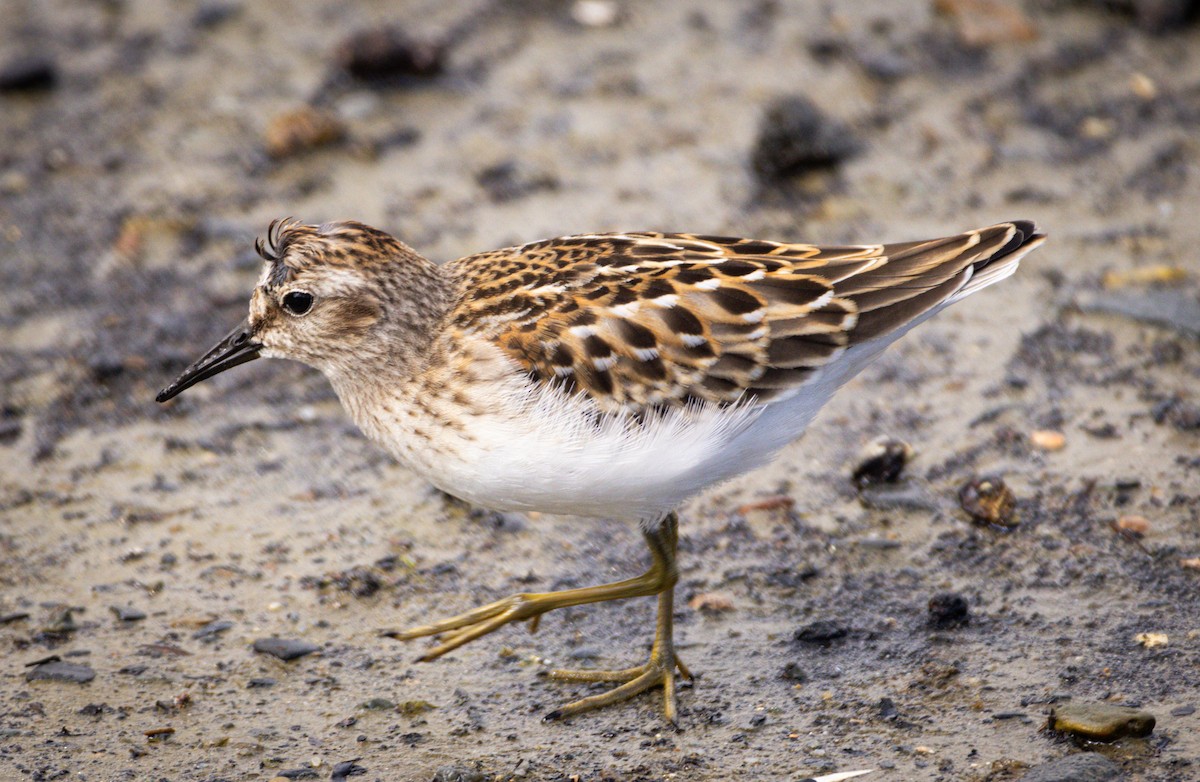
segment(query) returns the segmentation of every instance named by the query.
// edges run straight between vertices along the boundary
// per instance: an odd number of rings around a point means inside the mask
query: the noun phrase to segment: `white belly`
[[[745,404],[723,407],[707,404],[661,412],[639,419],[600,415],[585,397],[533,384],[516,374],[470,386],[474,411],[465,417],[461,407],[435,407],[422,412],[401,402],[383,413],[343,394],[343,400],[363,429],[431,483],[464,500],[495,510],[533,511],[650,522],[657,519],[703,489],[766,463],[780,448],[800,436],[831,395],[901,334],[897,333],[848,350],[791,395],[764,405]],[[460,427],[446,427],[440,417],[459,416]]]

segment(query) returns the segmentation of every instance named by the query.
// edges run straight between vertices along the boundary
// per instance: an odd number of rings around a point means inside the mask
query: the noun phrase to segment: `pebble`
[[[1005,527],[1016,527],[1015,510],[1015,497],[1002,479],[992,476],[974,478],[962,486],[959,492],[960,505],[973,519],[979,522]]]
[[[487,778],[478,767],[467,766],[462,764],[447,764],[437,768],[431,782],[484,782]]]
[[[1011,42],[1024,42],[1038,38],[1038,31],[1031,19],[1016,5],[996,0],[935,0],[934,7],[936,11],[952,20],[958,38],[965,46],[978,48]]]
[[[849,628],[833,620],[823,619],[808,624],[798,629],[794,635],[794,640],[807,643],[824,643],[844,637],[849,633]]]
[[[1150,523],[1145,517],[1134,515],[1126,515],[1120,517],[1116,523],[1117,528],[1122,531],[1132,533],[1139,536],[1145,535],[1149,531]]]
[[[334,57],[338,65],[351,76],[362,81],[382,81],[408,77],[429,77],[437,75],[443,70],[446,50],[443,44],[415,39],[402,29],[394,25],[361,29],[348,36],[336,47]]]
[[[1019,782],[1103,782],[1119,780],[1123,778],[1120,767],[1103,756],[1088,752],[1081,752],[1033,768],[1020,778]]]
[[[47,90],[55,86],[58,80],[58,67],[55,60],[45,55],[27,55],[16,57],[0,66],[0,92],[14,93]]]
[[[1200,429],[1200,406],[1176,397],[1155,404],[1150,414],[1156,424],[1168,423],[1181,431],[1195,430]]]
[[[57,660],[53,660],[32,667],[26,674],[26,681],[33,681],[40,680],[73,682],[82,684],[92,681],[95,677],[95,671],[89,666],[85,664],[70,663]]]
[[[817,169],[830,167],[862,151],[863,144],[852,130],[843,122],[829,118],[806,97],[794,95],[780,98],[768,105],[761,120],[757,139],[751,155],[751,165],[758,176],[765,181],[778,180]]]
[[[596,28],[610,27],[620,19],[620,7],[611,0],[577,0],[572,6],[570,13],[573,21],[583,27]]]
[[[894,484],[899,480],[905,467],[914,454],[913,448],[907,443],[901,440],[884,437],[872,441],[861,452],[858,463],[852,474],[852,480],[860,488],[875,484]]]
[[[1062,450],[1066,445],[1066,437],[1062,432],[1051,430],[1035,430],[1030,435],[1030,441],[1033,446],[1044,451],[1053,452]]]
[[[274,159],[280,159],[337,142],[346,136],[346,127],[333,113],[310,106],[304,106],[297,109],[277,115],[270,120],[264,132],[263,140],[267,154]]]
[[[256,640],[253,645],[254,652],[269,654],[286,661],[294,660],[319,651],[319,646],[307,641],[295,639],[268,638]]]
[[[723,593],[701,593],[694,596],[687,603],[692,609],[711,614],[734,611],[734,604],[731,598]]]
[[[968,624],[970,620],[968,599],[959,593],[945,592],[936,594],[929,600],[928,609],[931,624],[938,628],[950,628],[962,626]]]
[[[147,615],[144,611],[130,606],[112,606],[111,609],[120,621],[128,622],[144,620]]]
[[[226,631],[234,626],[234,622],[229,620],[215,620],[204,625],[195,631],[192,636],[193,639],[201,639],[215,636]]]
[[[809,677],[808,673],[797,662],[790,662],[785,665],[780,674],[780,678],[789,681],[800,683],[808,681]]]
[[[1048,725],[1050,730],[1070,733],[1093,741],[1112,741],[1126,736],[1143,737],[1151,734],[1155,726],[1155,717],[1150,713],[1129,707],[1103,703],[1069,703],[1056,706],[1051,712]]]
[[[1148,649],[1152,649],[1166,646],[1170,643],[1168,634],[1157,632],[1144,632],[1137,634],[1134,638],[1135,642]]]
[[[1172,709],[1170,712],[1171,716],[1180,717],[1190,716],[1196,712],[1196,707],[1192,705],[1185,705]]]
[[[343,782],[348,777],[366,774],[368,770],[364,767],[356,764],[362,758],[355,758],[348,761],[339,762],[333,766],[331,777],[331,782]]]

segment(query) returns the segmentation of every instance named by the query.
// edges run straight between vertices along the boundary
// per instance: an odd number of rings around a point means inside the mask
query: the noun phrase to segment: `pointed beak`
[[[175,381],[160,391],[156,398],[159,403],[166,402],[191,386],[235,366],[257,359],[262,347],[261,343],[253,341],[248,320],[242,323],[203,356],[184,370]]]

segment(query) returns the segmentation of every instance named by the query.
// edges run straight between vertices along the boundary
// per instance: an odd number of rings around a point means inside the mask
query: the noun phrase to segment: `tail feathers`
[[[1047,234],[1039,232],[1034,222],[1027,220],[1018,220],[1006,225],[1011,229],[1011,236],[1001,248],[990,256],[974,263],[971,268],[971,276],[966,283],[949,301],[957,301],[1011,276],[1017,269],[1022,258],[1045,241]]]
[[[834,285],[836,294],[852,299],[859,310],[857,322],[850,334],[850,345],[858,344],[902,330],[944,306],[963,298],[1011,275],[1024,255],[1041,244],[1045,237],[1031,221],[1020,220],[996,225],[935,240],[882,246],[883,262]]]

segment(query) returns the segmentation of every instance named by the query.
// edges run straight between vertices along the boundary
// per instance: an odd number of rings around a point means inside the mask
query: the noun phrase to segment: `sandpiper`
[[[554,671],[552,677],[575,682],[613,682],[619,686],[554,710],[546,718],[564,718],[662,687],[666,720],[676,722],[675,673],[691,678],[673,646],[672,621],[678,506],[702,489],[759,466],[800,434],[832,394],[903,333],[950,304],[1009,276],[1044,237],[1030,221],[1013,221],[934,240],[887,244],[828,246],[685,234],[617,233],[565,237],[477,254],[438,266],[387,233],[352,220],[314,226],[277,220],[255,247],[266,263],[250,301],[248,318],[157,396],[162,403],[201,380],[260,356],[301,360],[325,373],[351,417],[369,436],[437,487],[470,502],[496,510],[549,512],[638,522],[650,550],[651,566],[641,575],[611,584],[546,593],[521,593],[445,620],[392,634],[401,639],[441,636],[422,659],[432,660],[510,622],[531,621],[557,608],[642,596],[658,596],[657,628],[648,662],[625,670]]]

